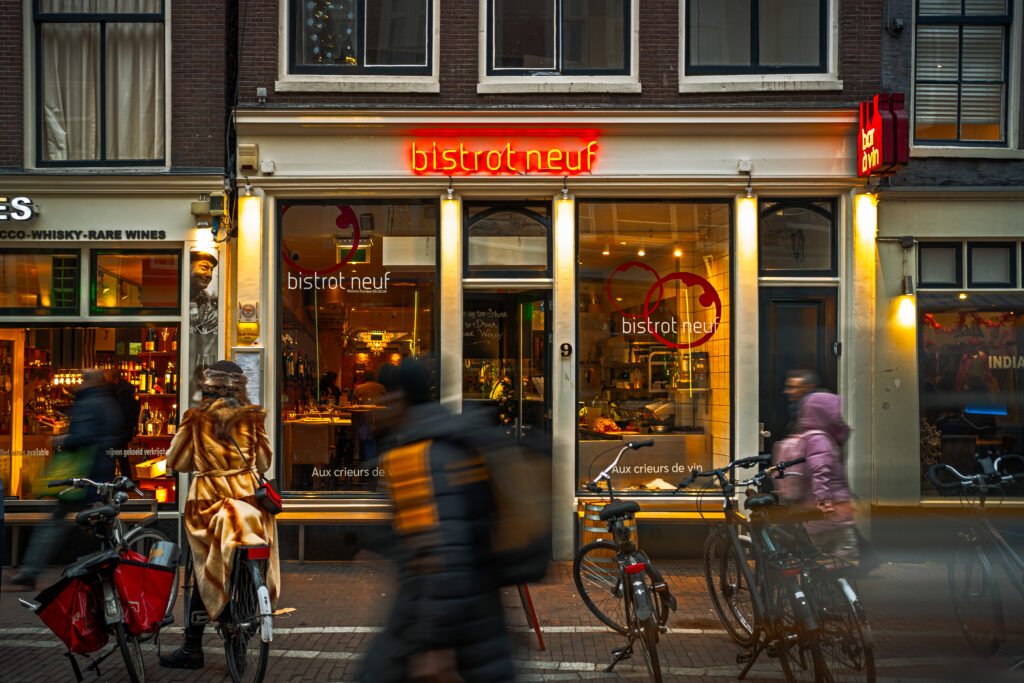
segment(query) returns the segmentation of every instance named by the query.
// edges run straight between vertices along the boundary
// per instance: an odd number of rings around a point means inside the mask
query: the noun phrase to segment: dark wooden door
[[[760,346],[759,357],[759,420],[771,435],[765,439],[765,450],[770,452],[771,444],[783,436],[789,419],[788,407],[784,392],[786,374],[789,370],[810,369],[818,372],[822,388],[835,392],[837,387],[837,367],[840,348],[837,342],[837,289],[830,287],[761,287],[759,294]]]

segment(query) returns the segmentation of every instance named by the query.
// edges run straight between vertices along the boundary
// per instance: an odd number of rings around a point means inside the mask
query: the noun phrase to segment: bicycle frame
[[[973,509],[976,538],[990,557],[994,559],[1002,568],[1010,582],[1021,597],[1024,597],[1024,561],[988,518],[982,501],[981,506]]]

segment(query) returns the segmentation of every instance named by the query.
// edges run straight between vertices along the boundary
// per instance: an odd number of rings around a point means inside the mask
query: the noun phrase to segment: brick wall
[[[177,0],[169,4],[173,31],[170,59],[172,67],[171,163],[177,169],[200,168],[224,168],[224,137],[226,112],[225,77],[225,1]],[[24,161],[23,136],[25,125],[34,130],[34,121],[25,120],[23,96],[26,48],[23,43],[23,11],[31,11],[23,0],[0,0],[0,92],[4,93],[0,101],[0,168],[15,171],[22,170]]]
[[[399,108],[404,107],[450,109],[544,108],[589,107],[595,108],[798,107],[846,107],[879,91],[881,70],[878,58],[882,17],[881,0],[843,0],[840,4],[840,77],[846,82],[843,92],[785,92],[700,95],[678,94],[679,0],[644,0],[640,4],[640,72],[643,94],[569,94],[477,95],[479,0],[441,0],[440,94],[370,93],[275,93],[273,86],[278,74],[278,0],[245,0],[240,21],[242,41],[239,106],[256,105],[256,87],[268,87],[267,107]]]
[[[23,79],[22,8],[24,3],[20,0],[0,0],[0,62],[3,66],[0,70],[0,93],[4,93],[0,101],[0,168],[19,169],[23,163]]]

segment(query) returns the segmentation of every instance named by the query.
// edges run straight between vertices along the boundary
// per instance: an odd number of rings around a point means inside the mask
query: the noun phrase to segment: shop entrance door
[[[5,496],[21,496],[21,473],[23,462],[23,413],[25,332],[21,329],[1,329],[0,334],[0,479],[2,479]]]
[[[764,438],[764,451],[769,452],[773,443],[784,436],[790,417],[784,391],[786,373],[791,370],[808,369],[816,371],[820,377],[821,387],[834,392],[837,387],[837,363],[840,350],[837,341],[837,289],[828,287],[761,287],[759,294],[760,344],[759,365],[759,412]]]
[[[550,380],[551,294],[547,290],[511,291],[498,289],[485,291],[466,291],[464,301],[463,324],[463,410],[483,409],[514,438],[548,452],[551,442],[551,384]]]

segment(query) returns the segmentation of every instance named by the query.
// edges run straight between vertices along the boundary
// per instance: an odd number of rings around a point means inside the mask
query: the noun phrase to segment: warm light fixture
[[[606,242],[601,253],[606,256],[611,254],[610,253],[610,248],[609,246]]]
[[[961,300],[965,300],[969,297],[968,296],[966,292],[963,292],[959,293],[958,298]]]
[[[251,187],[247,185],[244,194],[239,197],[238,218],[239,229],[243,236],[253,239],[259,236],[262,228],[262,198],[253,192]]]
[[[562,197],[563,200],[568,200],[569,196],[569,191],[567,185],[567,180],[568,176],[564,176],[563,178]]]
[[[674,257],[678,258],[682,257],[683,253],[682,249],[677,247],[674,251],[673,253]]]
[[[451,176],[448,176],[449,182],[447,189],[447,199],[450,201],[454,199],[454,192],[452,184],[453,180]]]
[[[913,296],[915,291],[913,277],[907,271],[908,257],[907,259],[909,249],[913,248],[915,241],[913,237],[901,237],[900,242],[903,249],[903,265],[902,294],[905,296]]]

